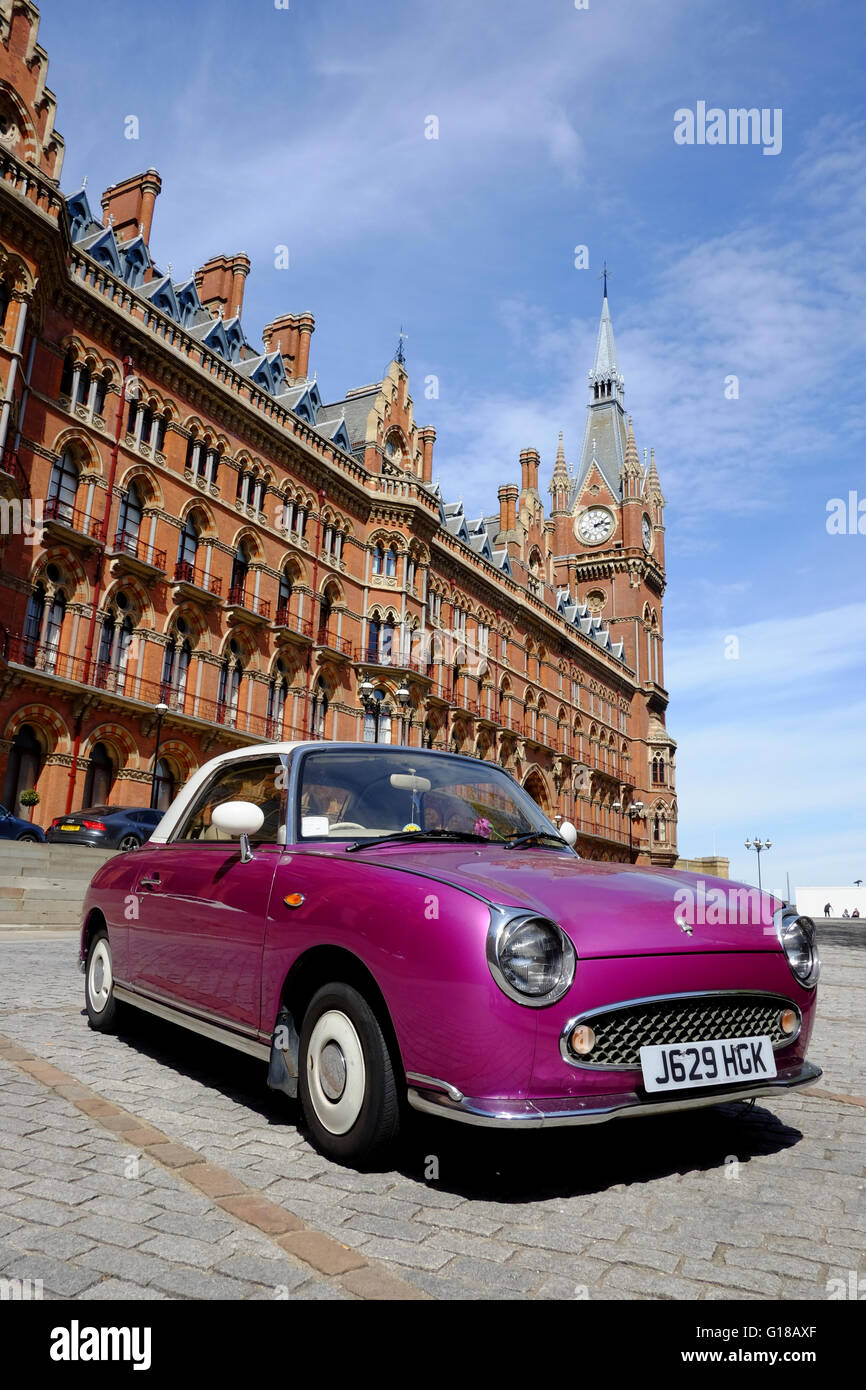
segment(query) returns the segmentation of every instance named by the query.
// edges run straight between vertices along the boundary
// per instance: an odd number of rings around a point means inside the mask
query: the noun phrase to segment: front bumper
[[[804,1061],[781,1069],[776,1078],[755,1084],[726,1088],[710,1087],[661,1100],[647,1100],[637,1091],[592,1096],[525,1099],[471,1099],[450,1087],[448,1092],[411,1086],[408,1093],[409,1105],[420,1111],[473,1125],[504,1128],[534,1129],[599,1123],[616,1118],[659,1114],[723,1104],[813,1084],[822,1076],[821,1068]]]

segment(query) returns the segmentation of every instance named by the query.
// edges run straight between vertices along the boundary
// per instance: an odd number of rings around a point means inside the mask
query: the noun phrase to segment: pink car
[[[116,1027],[120,1010],[132,1005],[262,1059],[270,1085],[300,1099],[312,1139],[324,1154],[349,1163],[369,1163],[395,1139],[405,1105],[467,1123],[518,1128],[583,1124],[709,1105],[808,1084],[822,1073],[804,1058],[813,1022],[819,965],[812,920],[756,890],[683,872],[584,861],[573,851],[574,827],[553,825],[509,774],[493,763],[407,747],[313,742],[240,749],[207,762],[190,780],[143,847],[106,863],[94,877],[85,903],[80,952],[89,1024],[100,1031]]]

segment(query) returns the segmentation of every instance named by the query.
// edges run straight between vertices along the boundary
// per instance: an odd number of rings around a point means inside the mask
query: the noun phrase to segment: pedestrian
[[[860,918],[860,913],[859,908],[855,908],[852,913],[852,918]]]
[[[831,917],[832,913],[831,904],[828,902],[824,907],[824,914],[825,918]]]
[[[846,907],[843,911],[842,915],[844,919],[849,919],[851,915],[849,911]]]

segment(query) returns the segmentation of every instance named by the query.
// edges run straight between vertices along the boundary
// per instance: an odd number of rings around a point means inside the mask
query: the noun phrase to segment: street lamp
[[[758,871],[758,881],[759,893],[762,892],[762,886],[760,857],[762,850],[768,850],[771,846],[769,839],[762,840],[756,837],[752,840],[747,839],[745,842],[745,848],[755,851],[757,855]]]
[[[644,806],[642,801],[637,800],[629,803],[626,812],[628,818],[630,859],[633,849],[633,833],[634,823],[642,817]],[[622,802],[618,800],[612,803],[612,808],[622,813],[623,807]]]
[[[396,692],[396,697],[400,703],[401,711],[401,721],[405,719],[408,721],[406,725],[406,737],[405,741],[408,746],[411,742],[411,731],[414,713],[411,701],[411,693],[404,680]]]
[[[165,716],[169,710],[169,706],[163,702],[159,702],[155,707],[157,718],[154,757],[151,787],[150,804],[151,809],[157,809],[157,775],[162,723]]]

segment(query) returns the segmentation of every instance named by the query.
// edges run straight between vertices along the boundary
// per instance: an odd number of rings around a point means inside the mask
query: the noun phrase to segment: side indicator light
[[[570,1039],[572,1050],[577,1056],[585,1056],[591,1052],[595,1045],[596,1037],[594,1030],[588,1025],[584,1024],[576,1027],[573,1031]]]
[[[305,900],[305,895],[298,893],[292,893],[285,896],[283,900],[287,907],[294,908],[301,906]]]
[[[781,1012],[780,1017],[780,1026],[783,1033],[787,1035],[791,1035],[796,1031],[798,1023],[797,1013],[791,1009],[786,1009]]]

